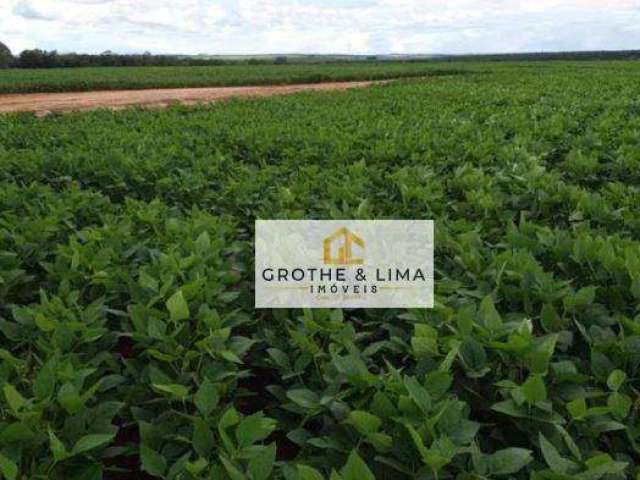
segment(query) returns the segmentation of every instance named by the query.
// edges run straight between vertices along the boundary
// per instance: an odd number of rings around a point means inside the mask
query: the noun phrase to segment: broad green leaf
[[[42,400],[51,397],[55,393],[56,377],[56,361],[52,358],[43,365],[38,373],[32,386],[33,392],[37,399]]]
[[[320,402],[320,397],[314,392],[310,390],[306,389],[295,389],[287,391],[286,395],[290,400],[304,408],[312,409],[319,406]]]
[[[223,415],[219,422],[219,427],[225,429],[231,426],[235,425],[240,421],[240,417],[238,413],[232,406],[231,408],[227,409]]]
[[[226,450],[230,453],[234,452],[235,447],[231,438],[227,432],[226,429],[234,425],[238,424],[240,420],[240,416],[235,408],[231,407],[225,411],[218,423],[218,433],[222,440]]]
[[[267,446],[263,447],[259,452],[250,458],[248,466],[248,472],[250,473],[252,480],[266,480],[270,476],[274,466],[276,455],[276,444],[273,442]]]
[[[189,390],[186,386],[178,384],[167,384],[163,385],[159,384],[153,384],[153,388],[161,392],[170,394],[179,398],[183,400],[187,398],[189,394]]]
[[[376,432],[380,429],[382,422],[380,418],[365,411],[356,410],[349,412],[348,422],[358,430],[360,434],[365,435]]]
[[[554,428],[559,432],[568,448],[572,454],[575,459],[582,461],[582,454],[578,446],[566,429],[560,425],[556,424],[555,423]]]
[[[571,415],[575,420],[582,420],[586,416],[587,412],[587,405],[585,399],[581,397],[570,402],[566,404],[567,409]]]
[[[80,454],[111,442],[114,437],[114,434],[89,434],[79,439],[74,446],[72,452],[75,455]]]
[[[31,440],[35,435],[35,434],[31,428],[23,423],[18,422],[7,425],[4,429],[0,429],[0,445],[4,443],[27,442]]]
[[[157,280],[146,272],[142,271],[139,276],[139,284],[143,287],[148,289],[154,292],[158,292],[159,284]]]
[[[167,468],[167,463],[165,459],[161,454],[147,446],[143,444],[140,447],[140,457],[143,471],[155,476],[162,477]]]
[[[53,454],[54,460],[57,462],[61,461],[65,459],[69,456],[64,445],[58,438],[53,431],[50,430],[48,433],[49,437],[50,448]]]
[[[456,447],[450,439],[446,437],[441,437],[436,439],[423,456],[423,459],[428,466],[435,472],[437,472],[450,463],[454,456],[456,455],[457,451]]]
[[[14,412],[14,413],[18,413],[22,407],[26,405],[26,400],[10,383],[6,383],[3,388],[4,395],[9,406]]]
[[[366,442],[370,444],[379,452],[387,452],[392,449],[393,444],[393,440],[391,436],[380,432],[376,432],[368,434],[366,438]]]
[[[248,477],[237,467],[229,460],[220,454],[220,459],[227,473],[232,480],[248,480]]]
[[[479,475],[485,476],[489,466],[489,455],[484,455],[481,451],[476,441],[473,441],[470,448],[471,457],[471,461],[473,466],[474,471]]]
[[[610,373],[614,370],[614,366],[610,359],[598,351],[592,349],[591,358],[591,369],[594,375],[602,379],[607,379]]]
[[[596,287],[590,286],[579,289],[575,294],[571,294],[564,298],[564,304],[566,309],[570,311],[575,311],[579,308],[582,308],[592,304],[595,299]]]
[[[465,337],[471,335],[473,328],[475,312],[475,304],[469,304],[464,306],[456,312],[456,320],[458,328],[462,337]]]
[[[438,334],[437,330],[426,324],[416,324],[414,327],[415,333],[411,340],[412,347],[417,357],[430,356],[438,354],[438,346],[437,342]]]
[[[496,310],[492,296],[488,295],[489,296],[485,296],[480,305],[479,311],[482,321],[483,325],[489,330],[495,332],[501,329],[503,324],[502,319],[500,315]]]
[[[489,456],[489,469],[492,475],[508,475],[516,473],[523,468],[533,460],[532,453],[530,450],[519,448],[507,448],[496,452]]]
[[[2,473],[3,477],[9,480],[16,480],[18,475],[18,466],[15,462],[4,455],[0,454],[0,473]]]
[[[538,341],[531,351],[525,357],[525,365],[532,374],[547,374],[549,363],[553,355],[556,344],[559,335],[555,334],[546,336],[544,339]]]
[[[194,419],[194,429],[192,438],[192,442],[194,449],[201,457],[206,458],[210,457],[214,450],[214,435],[206,421],[199,419]]]
[[[433,338],[424,337],[420,337],[414,336],[411,340],[411,345],[416,357],[418,358],[432,356],[438,354],[438,348],[437,341]]]
[[[14,367],[20,367],[24,365],[24,361],[15,357],[12,353],[5,349],[0,348],[0,360],[2,360],[8,363]]]
[[[424,441],[420,435],[415,429],[414,427],[407,422],[403,422],[408,431],[416,448],[420,454],[424,462],[426,463],[426,460],[429,454],[428,450],[424,444]]]
[[[219,394],[216,387],[209,379],[205,379],[200,386],[193,399],[196,406],[203,416],[209,416],[218,405],[219,401]]]
[[[397,415],[397,410],[391,401],[388,395],[381,391],[377,391],[374,395],[371,403],[368,410],[373,414],[378,416],[382,418],[389,418]]]
[[[35,322],[37,327],[44,332],[50,332],[56,329],[58,323],[40,313],[35,315]]]
[[[444,372],[448,372],[451,368],[456,358],[458,357],[462,343],[457,340],[450,340],[448,343],[449,350],[444,358],[441,362],[438,368]]]
[[[624,462],[614,461],[609,454],[597,454],[586,461],[585,464],[588,469],[580,475],[581,479],[590,480],[597,480],[607,475],[616,475],[622,473],[627,468],[628,463]]]
[[[179,321],[184,320],[190,317],[190,313],[188,305],[183,295],[182,290],[178,290],[166,301],[166,306],[170,313],[170,319],[175,322]]]
[[[243,364],[243,362],[241,358],[235,353],[230,350],[220,350],[222,351],[218,352],[221,357],[230,362],[232,362],[238,364]]]
[[[275,420],[264,416],[263,412],[258,412],[258,413],[245,417],[239,424],[236,430],[236,438],[240,447],[245,447],[264,439],[272,433],[276,426]]]
[[[279,349],[275,348],[268,348],[267,352],[271,358],[280,369],[289,370],[291,367],[290,363],[289,358],[286,353]]]
[[[539,402],[543,401],[547,399],[547,390],[544,381],[542,377],[538,375],[531,375],[524,383],[521,388],[524,397],[528,404],[533,405]]]
[[[171,468],[167,474],[168,478],[174,478],[180,474],[182,468],[186,469],[191,475],[197,477],[207,468],[208,464],[207,459],[201,458],[194,462],[186,461],[190,456],[190,452],[188,452],[175,463]],[[180,466],[180,462],[184,459],[183,467]]]
[[[543,434],[539,432],[539,441],[542,454],[547,464],[555,473],[562,474],[574,473],[578,466],[573,462],[562,457],[554,445],[549,442]]]
[[[431,396],[438,399],[445,395],[453,383],[453,377],[448,371],[437,370],[428,373],[425,377],[425,387]]]
[[[211,242],[209,234],[205,231],[200,234],[195,242],[196,250],[200,255],[206,254],[210,250],[211,246]]]
[[[404,380],[404,384],[411,398],[422,411],[423,413],[427,414],[431,409],[431,398],[428,392],[418,381],[415,377],[410,376],[406,376]]]
[[[548,332],[554,332],[559,331],[562,327],[562,320],[555,308],[552,304],[544,304],[541,311],[540,316],[542,325],[544,329]]]
[[[617,392],[623,384],[626,379],[626,373],[620,370],[616,370],[612,371],[608,377],[607,382],[608,387],[613,391]]]
[[[608,407],[610,408],[615,417],[621,420],[627,417],[631,409],[633,403],[631,399],[628,395],[620,393],[616,391],[609,395],[607,402]]]
[[[342,310],[343,309],[334,309],[331,311],[330,318],[332,323],[342,323],[344,320],[344,314]]]
[[[84,402],[77,389],[71,382],[65,382],[58,391],[57,399],[60,405],[71,415],[78,413],[84,408]]]
[[[315,469],[306,465],[298,464],[297,466],[297,470],[300,480],[325,480],[321,473]]]
[[[460,354],[463,364],[473,371],[480,372],[486,367],[487,358],[485,349],[482,344],[473,338],[470,337],[463,342],[460,349]]]
[[[349,456],[347,462],[340,472],[341,476],[343,480],[375,480],[375,477],[366,464],[354,449]]]

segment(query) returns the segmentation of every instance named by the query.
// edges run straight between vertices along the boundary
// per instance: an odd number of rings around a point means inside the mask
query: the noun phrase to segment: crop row
[[[78,68],[36,69],[8,69],[0,70],[0,93],[61,92],[76,91],[167,88],[273,85],[331,82],[336,81],[379,80],[395,78],[429,77],[464,73],[472,67],[461,67],[444,64],[380,63],[333,64],[269,65],[179,66],[171,67],[100,67]]]

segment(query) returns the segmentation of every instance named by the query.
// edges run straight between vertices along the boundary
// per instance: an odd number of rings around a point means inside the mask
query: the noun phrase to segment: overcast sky
[[[640,48],[640,0],[141,0],[0,0],[0,39],[16,53],[28,48],[96,53],[108,50],[122,52],[237,54],[278,53],[469,53]]]

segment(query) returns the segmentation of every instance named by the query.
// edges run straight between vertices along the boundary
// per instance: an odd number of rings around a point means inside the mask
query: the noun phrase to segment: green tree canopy
[[[4,43],[0,42],[0,68],[7,68],[13,60],[13,56],[10,50]]]

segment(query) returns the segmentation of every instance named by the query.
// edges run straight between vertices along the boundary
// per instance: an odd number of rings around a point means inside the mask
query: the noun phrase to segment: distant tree
[[[59,66],[59,59],[56,51],[49,52],[38,49],[31,50],[25,50],[21,52],[18,61],[20,67],[25,68],[50,68]]]
[[[275,59],[274,63],[277,64],[286,64],[288,60],[286,56],[276,56]]]
[[[10,66],[13,62],[13,56],[10,50],[4,43],[0,42],[0,68],[6,68]]]

